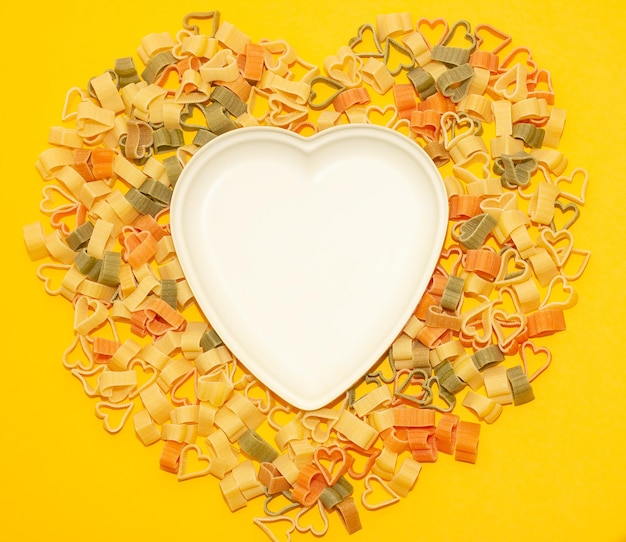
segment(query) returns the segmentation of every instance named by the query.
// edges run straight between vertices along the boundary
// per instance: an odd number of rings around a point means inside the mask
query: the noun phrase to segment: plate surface
[[[302,410],[315,410],[338,398],[377,362],[406,324],[428,284],[445,238],[448,218],[447,196],[438,170],[422,148],[402,134],[378,125],[340,125],[307,138],[280,128],[254,127],[227,132],[198,150],[185,167],[175,187],[171,205],[171,233],[182,269],[201,310],[235,357],[266,386],[289,403]]]

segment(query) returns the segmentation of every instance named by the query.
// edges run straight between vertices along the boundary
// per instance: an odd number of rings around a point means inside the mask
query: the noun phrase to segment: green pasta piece
[[[450,362],[446,360],[441,362],[434,367],[433,368],[433,372],[438,379],[441,387],[452,394],[456,394],[462,390],[465,386],[465,384],[456,374]]]
[[[487,213],[483,213],[475,216],[463,223],[460,230],[459,242],[467,249],[477,249],[481,247],[487,237],[497,224],[497,219]]]
[[[153,178],[147,178],[138,189],[139,192],[154,201],[165,205],[169,205],[171,201],[172,191],[169,187]]]
[[[497,364],[503,361],[505,357],[502,351],[497,344],[491,344],[491,345],[476,351],[471,355],[471,359],[475,366],[479,371]]]
[[[153,83],[157,78],[165,69],[169,65],[175,64],[177,60],[169,49],[155,55],[150,59],[141,75],[142,79],[149,83]]]
[[[114,71],[117,76],[118,86],[120,88],[132,83],[137,83],[141,81],[137,71],[132,57],[123,57],[115,60]]]
[[[179,120],[182,129],[186,131],[195,131],[203,129],[207,130],[206,119],[206,107],[204,104],[194,103],[188,103],[190,104],[185,104],[181,111]],[[195,124],[188,122],[194,115],[194,110],[198,110],[202,115],[205,121],[205,125],[201,125]]]
[[[209,99],[220,104],[230,113],[234,116],[237,117],[241,115],[247,111],[247,104],[242,100],[231,90],[218,84],[211,93]]]
[[[469,63],[465,63],[447,70],[439,76],[436,82],[441,93],[455,103],[460,102],[467,94],[472,80],[475,74],[474,70]]]
[[[175,279],[165,279],[161,281],[160,298],[173,308],[177,310],[177,283]]]
[[[87,274],[87,278],[95,282],[99,280],[97,279],[99,278],[102,265],[102,260],[98,258]]]
[[[143,194],[138,190],[131,187],[125,195],[125,197],[130,204],[138,211],[142,214],[148,214],[154,217],[167,206],[163,204],[156,202],[149,197]]]
[[[514,138],[523,140],[526,145],[533,148],[539,148],[542,146],[545,134],[545,130],[543,128],[539,128],[530,123],[518,123],[513,125],[513,129],[512,134]]]
[[[153,131],[153,146],[155,154],[161,154],[166,152],[170,152],[184,145],[184,137],[181,129],[177,128],[169,130],[164,126]]]
[[[102,284],[114,287],[119,284],[119,274],[122,261],[120,252],[112,251],[105,251],[97,281]]]
[[[532,173],[535,172],[538,166],[538,162],[536,158],[525,152],[520,152],[512,155],[504,154],[498,157],[494,160],[493,169],[494,173],[501,176],[501,181],[503,186],[510,189],[527,186],[530,182]]]
[[[93,223],[88,221],[78,227],[74,230],[67,236],[66,241],[69,246],[73,251],[77,251],[84,247],[88,242],[92,234],[94,227]]]
[[[526,374],[521,366],[518,365],[507,369],[507,377],[509,381],[512,392],[514,405],[516,406],[527,403],[534,400],[534,392]]]
[[[76,267],[82,275],[87,275],[91,270],[99,259],[95,257],[88,255],[86,249],[82,249],[75,255],[74,263]]]
[[[353,494],[354,489],[351,483],[343,476],[341,476],[334,485],[324,488],[319,498],[325,508],[330,510],[346,498]]]
[[[437,92],[437,88],[436,83],[432,75],[418,65],[406,73],[407,77],[413,85],[421,101],[424,100]]]
[[[237,124],[229,117],[225,109],[221,104],[215,102],[207,106],[205,110],[208,129],[218,135],[225,133],[234,129],[238,128]]]
[[[196,134],[193,140],[193,144],[199,146],[203,146],[217,137],[217,134],[214,133],[207,129],[199,129]]]
[[[162,162],[166,170],[169,182],[174,187],[179,177],[182,172],[182,166],[177,156],[172,156],[165,158]]]
[[[465,279],[454,275],[450,275],[443,292],[441,301],[440,303],[442,308],[450,310],[456,310],[461,300],[465,283]]]
[[[444,45],[437,44],[432,49],[431,56],[432,60],[438,61],[451,67],[456,67],[469,62],[470,54],[470,49],[466,48],[453,47]]]
[[[275,448],[255,431],[249,428],[239,439],[238,441],[241,451],[251,458],[261,462],[273,462],[279,454]]]
[[[200,341],[200,346],[204,351],[208,351],[219,346],[223,344],[222,340],[214,329],[208,329],[203,335]]]

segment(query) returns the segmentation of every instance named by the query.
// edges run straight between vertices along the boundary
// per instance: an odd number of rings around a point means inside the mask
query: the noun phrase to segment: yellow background
[[[512,34],[515,44],[530,46],[537,63],[551,71],[559,105],[569,111],[562,149],[573,167],[587,167],[591,180],[581,219],[572,227],[577,246],[594,251],[587,272],[575,285],[580,296],[578,305],[566,313],[568,331],[545,341],[554,351],[554,363],[534,385],[536,400],[520,408],[509,407],[495,424],[482,428],[477,465],[457,463],[446,456],[424,467],[414,492],[397,505],[375,513],[362,512],[363,530],[349,537],[334,516],[326,540],[363,540],[388,539],[482,542],[549,540],[623,542],[626,538],[626,377],[623,328],[625,259],[624,254],[624,73],[626,53],[621,1],[571,2],[548,0],[528,0],[524,2],[327,0],[308,2],[180,1],[176,2],[112,0],[93,3],[73,0],[61,2],[10,2],[3,10],[2,127],[2,192],[6,241],[2,269],[3,298],[0,409],[0,537],[7,541],[58,539],[100,541],[266,539],[250,519],[259,512],[259,501],[232,515],[222,500],[216,479],[208,477],[181,483],[158,468],[158,447],[143,448],[129,425],[119,436],[107,435],[78,383],[61,365],[61,354],[72,339],[72,311],[69,302],[46,296],[23,247],[21,225],[40,219],[38,208],[42,183],[33,166],[39,153],[45,148],[49,126],[58,125],[66,90],[111,67],[115,58],[133,55],[142,37],[151,32],[177,31],[186,12],[218,9],[223,17],[257,40],[264,37],[286,39],[304,59],[320,63],[379,13],[410,11],[414,18],[468,19],[472,24],[489,23]],[[312,539],[294,533],[293,540]]]

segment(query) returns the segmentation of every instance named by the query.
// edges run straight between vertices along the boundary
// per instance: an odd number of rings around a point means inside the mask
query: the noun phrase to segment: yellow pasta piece
[[[235,394],[223,405],[230,410],[234,415],[238,417],[247,428],[253,430],[258,428],[265,421],[265,415],[246,397],[240,394]]]
[[[119,113],[125,110],[125,106],[118,92],[115,82],[110,73],[106,72],[98,76],[92,78],[89,83],[96,97],[100,103],[101,107],[112,111],[115,113]]]
[[[273,437],[279,449],[283,451],[290,442],[296,440],[301,440],[305,437],[304,430],[299,418],[295,418],[280,428]]]
[[[495,81],[493,85],[493,89],[496,94],[514,103],[518,102],[527,98],[528,94],[527,78],[528,70],[526,64],[517,63],[499,76]]]
[[[491,399],[475,392],[469,389],[463,400],[462,404],[476,415],[481,420],[483,420],[488,423],[493,423],[501,414],[503,410],[502,405]]]
[[[206,437],[206,443],[209,451],[212,456],[212,466],[211,473],[221,478],[227,473],[231,471],[239,462],[238,457],[225,433],[221,429],[217,429]]]
[[[488,397],[500,404],[509,404],[513,401],[512,393],[507,376],[507,367],[500,365],[497,366],[489,367],[482,371],[485,390]]]
[[[133,421],[135,433],[141,442],[146,446],[148,446],[157,442],[161,439],[161,434],[158,428],[155,424],[147,410],[141,410],[133,415]]]
[[[242,492],[239,488],[237,482],[231,473],[229,473],[223,477],[219,484],[223,497],[231,512],[238,510],[247,506],[247,501]]]
[[[169,391],[180,380],[194,372],[194,367],[193,363],[186,359],[181,357],[170,359],[169,363],[162,369],[157,379],[157,383],[163,391]]]
[[[103,135],[115,126],[115,112],[111,110],[100,107],[89,101],[83,101],[77,106],[76,123],[76,134],[82,138],[86,139],[91,139],[95,144],[97,137]]]
[[[50,128],[48,139],[48,143],[55,146],[75,148],[82,148],[83,144],[82,138],[76,133],[75,129],[66,128],[64,127],[54,126]]]
[[[470,93],[459,103],[459,107],[462,111],[466,111],[470,115],[484,122],[491,123],[493,116],[492,104],[493,102],[480,93]]]
[[[166,441],[171,441],[188,444],[194,443],[197,437],[197,425],[166,423],[161,428],[161,438]]]
[[[160,371],[171,361],[168,355],[156,347],[152,344],[147,344],[142,347],[140,351],[136,356],[147,363],[157,371]]]
[[[197,437],[208,437],[214,430],[214,418],[218,408],[206,402],[200,402],[198,406]]]
[[[185,358],[191,360],[195,359],[202,351],[200,344],[200,340],[208,328],[208,324],[206,322],[198,321],[189,321],[181,337],[181,349]]]
[[[365,395],[353,403],[352,407],[357,415],[357,416],[361,417],[365,416],[374,410],[382,406],[387,406],[391,404],[392,397],[390,389],[386,386],[379,386],[379,387]]]
[[[379,433],[391,428],[395,424],[394,411],[390,408],[387,409],[379,410],[370,413],[367,418],[369,425],[379,432]]]
[[[539,308],[541,301],[541,295],[538,287],[532,278],[513,284],[512,288],[514,292],[518,308],[523,313],[529,313]]]
[[[154,383],[142,389],[139,393],[140,398],[145,408],[149,413],[152,418],[157,424],[161,425],[170,420],[170,414],[174,407],[167,398],[158,385]]]
[[[560,189],[554,184],[546,182],[540,182],[529,202],[528,211],[531,220],[535,223],[543,225],[549,225],[552,221],[554,217],[555,204],[556,200],[560,193]]]
[[[376,58],[370,57],[361,69],[361,76],[363,81],[371,86],[377,93],[382,95],[389,91],[393,85],[395,81],[385,64]]]
[[[289,456],[295,465],[300,469],[305,465],[307,465],[311,463],[314,457],[315,447],[309,439],[301,439],[299,440],[290,440],[287,445],[288,452]]]
[[[54,230],[45,237],[45,244],[46,250],[54,260],[66,264],[72,264],[76,254],[67,244],[60,231],[58,230]]]
[[[415,485],[421,471],[421,464],[410,457],[405,458],[397,469],[389,483],[389,488],[398,495],[406,498]]]
[[[207,402],[216,407],[221,407],[231,395],[234,389],[234,384],[224,370],[219,370],[198,377],[196,384],[196,395],[199,400]]]
[[[280,473],[287,481],[290,485],[294,485],[296,483],[299,473],[299,469],[295,462],[290,458],[288,454],[281,454],[271,463],[277,468]]]
[[[502,135],[490,140],[490,151],[491,157],[495,159],[504,155],[513,155],[524,151],[524,144],[522,140],[515,138],[508,134]]]
[[[394,361],[403,360],[408,360],[412,359],[413,339],[407,335],[401,334],[392,344],[391,350],[393,354],[391,354]]]
[[[371,470],[371,473],[383,479],[388,481],[392,479],[396,470],[396,468],[398,457],[398,453],[391,450],[387,447],[384,447],[381,452],[377,457]]]
[[[549,118],[544,127],[545,133],[542,145],[556,149],[560,142],[564,130],[566,119],[566,112],[564,109],[553,107],[550,112]]]
[[[35,261],[45,258],[49,254],[46,245],[46,236],[41,222],[34,222],[23,227],[23,237],[27,252],[31,260]]]
[[[161,52],[169,50],[174,47],[176,43],[169,33],[165,32],[159,33],[151,33],[142,38],[137,52],[144,64],[146,64],[150,58]]]
[[[95,220],[94,228],[87,247],[87,254],[96,258],[101,259],[103,258],[105,252],[111,248],[112,236],[114,227],[113,223],[107,221],[102,219]]]
[[[200,74],[204,82],[211,83],[215,81],[230,82],[236,80],[239,75],[239,69],[233,52],[227,49],[222,49],[200,67]]]
[[[174,408],[170,414],[170,419],[172,424],[180,425],[183,424],[197,424],[199,419],[200,405],[185,405]]]
[[[335,430],[346,438],[364,449],[370,448],[378,437],[378,432],[372,427],[347,410],[344,410],[339,417],[335,426]]]
[[[225,367],[233,359],[231,354],[225,346],[221,345],[201,353],[194,361],[198,373],[202,375],[206,374],[216,369]]]
[[[74,304],[74,330],[81,335],[88,335],[102,325],[107,320],[108,314],[108,309],[104,304],[96,300],[90,300],[84,297],[79,297]]]
[[[215,38],[225,47],[229,48],[237,54],[243,53],[245,47],[251,40],[247,35],[230,23],[226,21],[222,21],[219,26],[215,34]]]
[[[249,500],[264,494],[264,487],[258,480],[256,470],[252,461],[250,460],[245,460],[237,465],[232,471],[232,475],[237,485],[245,499]]]
[[[413,30],[413,25],[410,13],[408,12],[399,12],[397,13],[381,14],[376,16],[375,22],[377,35],[379,42],[384,42],[387,38],[396,36]]]
[[[406,47],[410,50],[414,57],[417,65],[422,67],[428,63],[432,58],[430,46],[425,39],[422,34],[414,30],[413,30],[401,37],[401,40]]]

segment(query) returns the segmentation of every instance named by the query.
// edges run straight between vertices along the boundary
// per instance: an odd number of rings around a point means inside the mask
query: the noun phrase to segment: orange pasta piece
[[[563,310],[558,308],[548,308],[539,310],[528,315],[527,323],[528,331],[528,337],[531,338],[547,336],[557,332],[565,330],[566,328]]]
[[[307,464],[301,468],[291,494],[292,499],[304,506],[310,506],[316,503],[323,490],[328,487],[323,474],[314,464]]]
[[[132,225],[139,230],[145,230],[149,231],[152,236],[157,243],[165,236],[167,235],[166,229],[162,227],[152,215],[147,214],[145,215],[141,215]]]
[[[160,336],[171,330],[184,330],[186,322],[183,316],[164,301],[154,297],[145,309],[147,319],[145,327],[152,335]]]
[[[94,179],[107,179],[113,176],[113,164],[118,153],[114,149],[100,148],[94,148],[91,153],[91,171]]]
[[[472,463],[476,463],[478,444],[481,424],[475,422],[459,421],[457,428],[457,435],[455,455],[455,460]]]
[[[171,440],[167,440],[162,449],[159,462],[161,469],[174,474],[178,473],[181,455],[181,453],[186,444],[183,442],[178,442]]]
[[[462,220],[471,218],[480,214],[483,212],[480,206],[481,197],[474,195],[458,194],[460,195],[452,195],[449,199],[449,218],[452,220]]]
[[[435,434],[436,445],[438,450],[447,454],[453,454],[455,449],[457,428],[459,422],[459,418],[457,415],[450,413],[444,413],[436,427]]]
[[[264,47],[258,44],[252,43],[248,43],[244,46],[242,54],[238,56],[238,64],[244,78],[250,81],[259,81],[262,75],[265,63],[265,57],[266,51]]]
[[[435,462],[438,457],[437,443],[435,437],[435,427],[430,428],[411,428],[407,430],[407,439],[413,459],[420,462]]]
[[[410,120],[409,125],[411,130],[420,136],[427,140],[433,141],[438,139],[441,127],[440,120],[440,115],[437,111],[431,110],[422,111],[417,109],[412,109],[410,112]]]
[[[417,104],[417,108],[421,111],[434,110],[442,114],[446,112],[451,112],[457,110],[453,103],[439,92],[437,92]]]
[[[150,231],[144,231],[137,233],[132,233],[124,239],[125,254],[125,258],[132,268],[136,269],[148,262],[155,256],[158,248],[157,240],[152,235]]]
[[[416,100],[416,95],[414,86],[410,83],[399,83],[392,86],[393,99],[397,109],[399,118],[404,119],[411,119],[412,112],[416,109],[417,105]]]
[[[495,280],[498,274],[502,264],[502,257],[494,251],[487,249],[469,249],[466,254],[464,262],[464,266],[467,271],[474,272],[480,277],[486,280]]]
[[[425,320],[427,316],[429,307],[433,305],[437,305],[438,303],[434,296],[427,292],[422,297],[416,308],[415,312],[415,316],[421,320]],[[446,282],[447,284],[447,277]]]
[[[333,101],[333,107],[338,113],[342,113],[354,105],[365,105],[371,102],[371,98],[366,88],[362,87],[356,87],[347,89],[337,95]]]
[[[120,347],[122,345],[117,341],[100,337],[95,337],[92,344],[92,349],[94,356],[94,363],[107,363]]]
[[[399,427],[434,427],[435,423],[435,411],[432,409],[397,407],[393,409],[394,415],[394,426]]]

